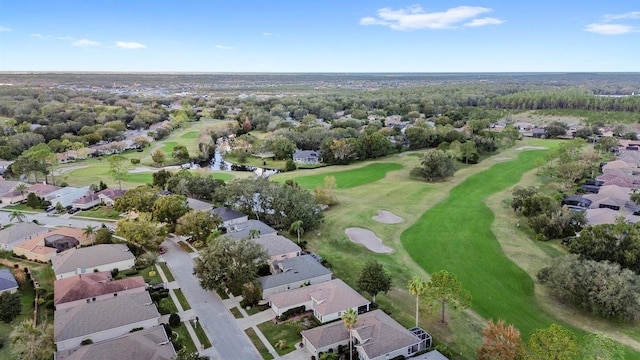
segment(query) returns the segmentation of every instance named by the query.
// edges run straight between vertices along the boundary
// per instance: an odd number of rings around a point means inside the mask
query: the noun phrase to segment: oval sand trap
[[[382,240],[376,236],[373,232],[367,229],[359,228],[347,228],[345,231],[346,234],[352,242],[363,245],[373,252],[380,253],[390,253],[394,250],[382,244]]]
[[[382,210],[378,210],[378,215],[372,217],[372,219],[378,222],[388,224],[394,224],[402,222],[403,220],[402,218],[388,211]]]

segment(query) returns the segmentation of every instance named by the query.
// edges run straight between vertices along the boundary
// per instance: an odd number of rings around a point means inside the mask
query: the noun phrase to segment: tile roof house
[[[270,258],[269,263],[290,258],[301,255],[301,248],[289,239],[279,235],[272,235],[270,236],[262,236],[252,239],[265,250]]]
[[[96,193],[101,201],[101,203],[102,203],[108,206],[112,206],[115,204],[115,200],[125,194],[126,190],[120,189],[114,189],[108,188],[100,191]]]
[[[13,293],[17,292],[19,286],[14,276],[10,269],[2,268],[4,269],[0,269],[0,294],[5,293]]]
[[[74,349],[57,352],[55,356],[56,360],[150,360],[169,360],[175,357],[176,353],[162,326],[154,326],[154,327],[127,334],[117,338],[87,345]]]
[[[74,200],[71,206],[78,209],[82,210],[86,210],[94,207],[99,205],[102,202],[97,193],[92,192]]]
[[[46,262],[50,261],[55,257],[58,252],[58,248],[56,247],[55,243],[59,235],[69,240],[69,238],[73,238],[77,240],[80,245],[86,242],[82,229],[64,227],[32,237],[31,239],[18,244],[13,247],[13,252],[19,256],[24,256],[28,259],[33,261]],[[60,250],[66,249],[71,244],[67,241],[64,241],[67,245],[61,243]],[[47,239],[51,239],[51,241],[47,242]],[[46,246],[49,242],[50,246]]]
[[[142,292],[146,290],[146,284],[142,276],[138,276],[130,277],[118,280],[111,280],[111,273],[107,271],[103,272],[81,274],[63,279],[54,282],[54,304],[57,310],[73,307],[91,301],[100,301],[123,295]]]
[[[28,193],[34,193],[38,196],[44,198],[48,195],[62,188],[62,187],[46,184],[42,184],[38,183],[32,185],[27,188]]]
[[[102,244],[78,249],[74,249],[60,254],[52,260],[52,264],[57,280],[63,279],[69,277],[79,274],[89,273],[97,271],[111,271],[112,269],[127,270],[134,266],[135,257],[129,250],[125,244]]]
[[[221,208],[216,208],[210,211],[211,213],[219,216],[223,223],[222,225],[227,228],[235,224],[242,223],[248,221],[248,215],[241,213],[229,208],[225,207],[219,207]]]
[[[257,279],[263,289],[263,297],[266,298],[270,295],[298,288],[304,285],[311,285],[331,280],[332,275],[331,271],[320,264],[319,262],[309,255],[303,255],[275,262],[272,265],[273,271],[272,275],[264,276]]]
[[[419,328],[408,330],[381,310],[375,310],[358,316],[358,320],[351,332],[353,336],[354,347],[358,354],[360,359],[377,360],[391,359],[400,355],[407,357],[431,346],[431,336]],[[349,341],[349,333],[345,327],[343,321],[339,321],[301,332],[301,336],[305,347],[317,358],[319,353],[332,349],[336,350],[339,345],[346,345]]]
[[[244,238],[252,237],[252,232],[257,231],[258,236],[262,237],[271,236],[277,235],[277,231],[263,222],[258,220],[247,220],[247,221],[240,223],[235,224],[227,227],[227,232],[225,235],[233,238],[237,240]]]
[[[346,284],[339,278],[328,281],[295,289],[281,293],[272,294],[267,297],[270,306],[277,315],[279,316],[289,309],[301,306],[305,306],[305,311],[312,310],[316,318],[322,323],[339,319],[347,309],[352,309],[358,313],[363,313],[369,311],[370,301],[365,298]]]
[[[19,244],[47,231],[48,229],[32,223],[24,222],[14,224],[7,228],[0,230],[0,249],[9,251],[13,250],[14,246]]]
[[[55,311],[54,316],[54,341],[59,351],[67,350],[79,347],[82,341],[89,339],[94,342],[98,342],[116,338],[126,334],[136,328],[149,328],[159,324],[160,315],[147,291],[140,293],[114,297],[107,300],[85,303],[77,306]]]

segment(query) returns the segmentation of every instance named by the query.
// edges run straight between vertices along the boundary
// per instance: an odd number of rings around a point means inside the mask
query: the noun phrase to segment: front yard
[[[282,323],[277,324],[272,321],[268,321],[259,325],[258,328],[274,347],[280,356],[296,350],[296,344],[301,341],[300,332],[305,330],[319,326],[319,322],[310,314],[299,318]]]

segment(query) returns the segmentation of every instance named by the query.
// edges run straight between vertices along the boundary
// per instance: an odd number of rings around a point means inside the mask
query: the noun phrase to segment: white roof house
[[[13,247],[50,230],[46,228],[32,223],[24,222],[14,224],[8,228],[0,229],[0,249],[9,251],[13,250]]]
[[[309,255],[303,255],[272,263],[272,268],[276,269],[272,275],[264,276],[257,279],[263,289],[263,297],[267,298],[270,295],[298,288],[305,285],[311,285],[331,280],[332,274],[330,270],[320,264],[319,262]]]
[[[301,248],[289,239],[280,235],[271,235],[269,236],[262,236],[252,239],[265,250],[270,258],[269,263],[290,258],[301,255]]]
[[[12,270],[6,269],[0,269],[0,294],[7,292],[8,293],[14,293],[18,290],[19,285],[16,280],[11,271]]]

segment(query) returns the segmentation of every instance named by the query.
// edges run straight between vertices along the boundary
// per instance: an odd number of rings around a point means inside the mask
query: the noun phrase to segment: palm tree
[[[26,215],[20,211],[18,210],[14,210],[10,213],[9,218],[10,222],[12,222],[15,220],[18,222],[24,222],[26,219]]]
[[[18,358],[26,360],[34,360],[49,359],[53,358],[54,351],[53,326],[47,322],[41,322],[38,326],[34,326],[31,320],[28,319],[15,326],[10,336],[11,340],[11,350]]]
[[[83,230],[83,234],[85,237],[90,239],[91,241],[92,246],[94,245],[94,241],[96,232],[96,227],[95,227],[91,225],[87,225]]]
[[[409,281],[408,286],[410,293],[416,296],[416,327],[418,327],[419,315],[419,296],[425,292],[427,283],[418,275],[414,275],[414,277]]]
[[[24,195],[26,192],[28,187],[27,184],[23,183],[20,183],[16,185],[15,190],[20,192],[22,199],[23,202],[25,199]]]
[[[352,330],[357,322],[358,318],[358,315],[356,311],[351,308],[350,308],[340,317],[343,321],[345,326],[349,333],[350,355],[350,360],[352,360],[352,348],[353,344],[352,337]]]
[[[297,243],[300,244],[300,238],[301,234],[304,234],[303,222],[302,220],[298,220],[294,222],[293,222],[290,227],[289,232],[296,232],[297,234]]]

